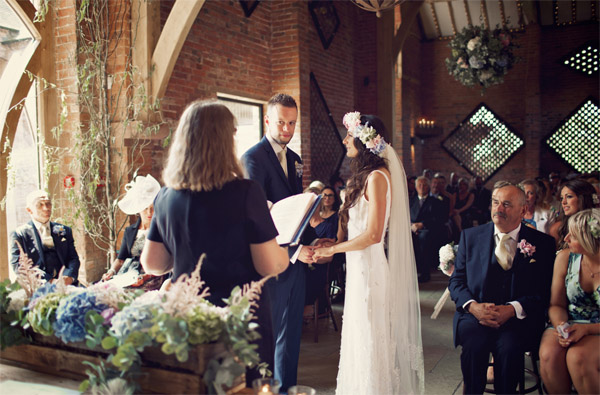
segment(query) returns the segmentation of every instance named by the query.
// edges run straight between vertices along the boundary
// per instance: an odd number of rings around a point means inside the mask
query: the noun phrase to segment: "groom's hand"
[[[310,246],[303,245],[300,247],[301,249],[297,259],[301,261],[302,262],[309,263],[313,262],[313,253],[314,247]]]
[[[336,242],[336,240],[335,239],[327,238],[319,238],[314,244],[314,246],[318,248],[321,247],[329,247],[335,244]]]

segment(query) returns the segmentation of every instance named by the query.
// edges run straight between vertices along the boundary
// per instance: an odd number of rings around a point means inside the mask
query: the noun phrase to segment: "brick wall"
[[[372,114],[377,110],[376,31],[376,18],[374,14],[359,9],[348,2],[333,2],[341,23],[329,48],[324,50],[309,12],[307,3],[278,0],[260,3],[249,19],[236,1],[206,1],[185,43],[168,86],[163,105],[165,117],[175,121],[191,100],[213,97],[220,92],[266,101],[275,91],[285,91],[297,98],[300,109],[300,119],[291,148],[301,153],[305,163],[305,184],[310,180],[310,139],[306,129],[310,119],[309,73],[314,73],[341,135],[346,133],[340,121],[346,111],[355,110]],[[525,146],[487,185],[501,178],[517,180],[555,170],[565,173],[569,169],[543,146],[542,142],[549,131],[588,95],[597,95],[598,80],[577,75],[555,61],[578,44],[598,36],[598,25],[581,25],[556,28],[542,28],[536,24],[528,26],[526,32],[517,34],[520,47],[516,53],[523,58],[506,77],[504,85],[490,87],[482,97],[479,89],[463,87],[448,74],[443,60],[449,56],[448,41],[421,42],[419,26],[415,23],[406,41],[396,72],[396,127],[393,144],[399,153],[409,174],[418,174],[425,168],[446,172],[457,171],[467,175],[466,171],[440,147],[441,142],[479,103],[484,102],[525,139]],[[423,116],[443,127],[443,136],[410,142],[415,124]],[[173,2],[161,1],[161,14],[164,23]],[[346,159],[342,169],[343,177],[349,176]]]
[[[417,141],[415,165],[416,174],[427,168],[448,173],[453,171],[468,173],[440,147],[441,141],[482,101],[525,139],[525,147],[487,183],[488,187],[501,178],[516,181],[553,171],[568,172],[568,168],[545,148],[544,137],[567,115],[588,96],[598,97],[598,76],[591,78],[573,72],[557,63],[558,59],[579,45],[598,37],[598,24],[569,26],[557,28],[541,28],[537,25],[528,26],[525,33],[518,33],[517,40],[520,47],[516,52],[523,59],[506,75],[504,84],[491,87],[481,96],[479,89],[466,88],[456,81],[448,73],[443,60],[451,54],[446,41],[422,42],[420,115],[412,119],[413,123],[420,116],[433,120],[443,128],[444,133],[442,137],[424,139],[424,145]]]

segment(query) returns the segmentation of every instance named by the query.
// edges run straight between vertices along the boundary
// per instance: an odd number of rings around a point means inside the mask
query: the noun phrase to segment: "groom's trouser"
[[[486,374],[490,352],[494,357],[494,387],[497,394],[515,394],[519,379],[523,373],[524,365],[525,339],[529,337],[527,333],[523,333],[524,326],[513,317],[501,327],[496,329],[481,325],[473,315],[465,314],[460,320],[457,326],[459,343],[462,347],[461,358],[461,364],[466,394],[482,394],[486,386]]]
[[[275,356],[274,377],[282,383],[281,389],[282,393],[297,383],[297,374],[302,328],[302,322],[305,294],[305,275],[306,265],[299,261],[289,265],[288,269],[279,275],[277,279],[272,279],[267,283],[271,297],[272,320],[275,339]]]

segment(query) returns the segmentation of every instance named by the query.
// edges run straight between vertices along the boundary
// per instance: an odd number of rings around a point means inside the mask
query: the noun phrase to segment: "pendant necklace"
[[[591,269],[591,263],[590,265],[588,261],[588,265],[587,268],[590,274],[590,276],[593,280],[599,273],[600,275],[600,271],[594,272]],[[583,262],[583,259],[582,260]]]

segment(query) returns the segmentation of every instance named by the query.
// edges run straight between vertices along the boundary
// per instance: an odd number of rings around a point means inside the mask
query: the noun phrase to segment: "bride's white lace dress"
[[[404,291],[400,289],[404,284],[394,283],[398,270],[390,269],[392,263],[387,262],[383,241],[363,250],[346,252],[346,285],[341,342],[340,360],[336,391],[337,395],[356,394],[375,394],[379,395],[394,394],[423,393],[423,362],[420,329],[420,323],[404,321],[409,320],[419,320],[418,307],[418,289],[416,293],[417,307],[405,307],[405,302],[414,304],[415,295],[403,296],[403,292],[411,292],[412,287]],[[348,239],[352,239],[367,230],[368,210],[368,202],[363,195],[357,204],[349,210]],[[390,181],[385,173],[381,172],[388,182],[384,235],[388,225],[391,206]],[[416,274],[413,269],[404,272],[406,276],[411,275],[415,278],[400,280],[409,284],[416,283]],[[392,262],[401,265],[414,265],[414,258],[404,262]],[[415,330],[419,332],[417,336],[408,332]],[[400,301],[394,295],[407,300]]]

